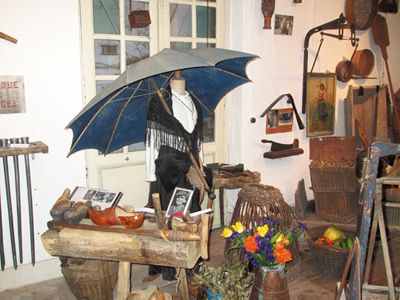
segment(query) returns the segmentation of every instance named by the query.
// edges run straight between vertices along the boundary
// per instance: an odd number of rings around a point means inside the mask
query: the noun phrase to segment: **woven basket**
[[[344,233],[346,237],[350,237],[354,238],[356,235],[355,231],[350,231],[344,227],[337,225],[333,225],[326,226],[319,226],[311,228],[304,232],[305,236],[313,261],[313,265],[315,270],[320,274],[325,277],[337,279],[341,279],[343,275],[345,267],[350,251],[349,249],[345,249],[335,248],[323,245],[317,244],[315,241],[317,238],[322,236],[327,228],[331,226],[334,226],[340,229]]]

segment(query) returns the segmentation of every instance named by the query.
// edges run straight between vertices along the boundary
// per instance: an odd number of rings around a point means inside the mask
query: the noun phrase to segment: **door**
[[[143,1],[125,0],[81,0],[81,32],[83,77],[82,81],[84,94],[83,99],[84,105],[90,101],[95,95],[124,72],[126,66],[134,62],[153,55],[165,48],[182,49],[187,49],[199,47],[224,47],[225,25],[225,17],[224,0],[202,1],[186,0],[182,1],[154,0]],[[127,204],[137,207],[142,207],[147,204],[149,185],[146,178],[144,142],[127,146],[105,156],[96,150],[86,150],[87,183],[88,187],[92,187],[120,191],[124,193],[119,205]],[[214,117],[205,119],[204,156],[204,164],[224,161],[227,138],[224,131],[228,132],[224,122],[226,106],[223,98],[217,109]],[[128,15],[135,10],[148,10],[150,14],[151,24],[141,28],[131,28]],[[213,203],[218,216],[218,203]],[[201,206],[206,207],[207,198]]]

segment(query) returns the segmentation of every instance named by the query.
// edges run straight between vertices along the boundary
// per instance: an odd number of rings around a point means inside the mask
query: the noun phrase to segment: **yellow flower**
[[[241,233],[246,229],[244,225],[240,222],[236,222],[236,224],[231,226],[233,227],[232,228],[239,233]]]
[[[225,227],[221,235],[225,238],[229,238],[232,234],[233,233],[232,230],[226,227]]]
[[[257,227],[257,233],[258,231],[259,235],[264,236],[266,235],[267,232],[268,234],[269,228],[267,224],[265,224],[265,225]]]
[[[283,242],[285,245],[289,245],[289,240],[286,238],[285,237],[283,233],[281,233],[278,238],[277,241],[279,242]]]

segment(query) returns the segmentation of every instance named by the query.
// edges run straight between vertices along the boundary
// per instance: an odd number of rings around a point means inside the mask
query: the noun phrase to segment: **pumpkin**
[[[332,227],[327,228],[324,233],[323,236],[328,238],[332,241],[334,241],[340,238],[343,238],[344,236],[343,232],[339,229],[337,227],[331,226]]]

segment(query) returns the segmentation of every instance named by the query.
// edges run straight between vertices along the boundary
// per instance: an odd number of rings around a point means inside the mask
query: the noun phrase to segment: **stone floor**
[[[289,283],[290,298],[293,300],[305,300],[309,299],[330,300],[334,299],[337,284],[338,280],[324,277],[319,274],[315,271],[307,243],[303,237],[299,240],[301,264],[300,275]],[[63,277],[19,288],[0,292],[0,299],[14,300],[72,300],[76,299],[69,289]],[[132,265],[132,279],[131,290],[140,289],[150,284],[157,285],[161,291],[170,293],[174,300],[179,298],[176,288],[176,281],[171,282],[165,281],[159,278],[146,284],[142,282],[147,276],[147,266],[139,265]],[[207,262],[208,266],[216,267],[221,264],[224,250],[225,240],[221,235],[222,229],[213,229],[210,239],[210,258]],[[374,259],[370,279],[370,284],[382,286],[387,286],[385,267],[382,253],[382,249],[379,245],[374,252]],[[391,258],[391,262],[394,274],[398,274],[400,270],[400,235],[396,233],[388,235]],[[116,288],[113,293],[116,297]],[[364,293],[362,298],[366,299]],[[383,298],[387,300],[387,296]]]

